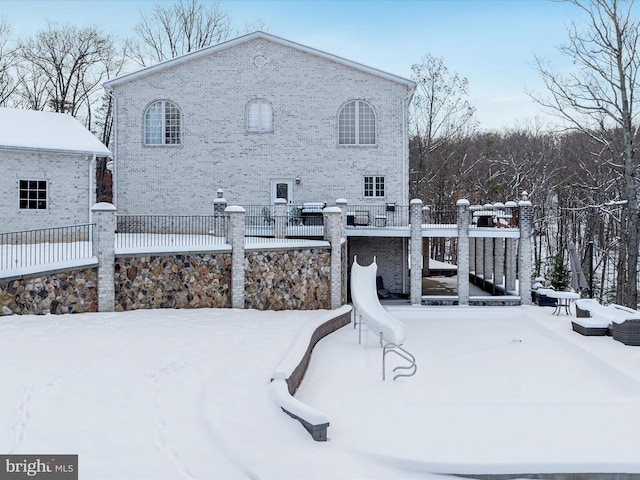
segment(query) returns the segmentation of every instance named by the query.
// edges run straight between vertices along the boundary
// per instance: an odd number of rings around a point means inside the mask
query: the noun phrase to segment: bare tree
[[[411,143],[410,167],[411,183],[410,187],[412,197],[423,197],[428,187],[445,172],[443,162],[435,160],[434,151],[460,135],[469,133],[475,125],[473,120],[474,108],[468,103],[468,79],[460,77],[457,73],[450,74],[442,59],[426,54],[420,62],[412,66],[412,78],[418,85],[412,102],[411,119],[412,136]],[[450,156],[443,152],[446,157]]]
[[[626,208],[621,218],[621,254],[625,255],[623,281],[618,284],[619,294],[617,301],[633,308],[637,307],[638,215],[637,170],[635,159],[634,130],[634,107],[637,76],[640,58],[637,51],[640,34],[640,25],[632,15],[633,1],[615,0],[568,0],[587,16],[586,28],[582,31],[574,22],[569,30],[569,44],[560,48],[561,52],[572,59],[576,68],[572,72],[563,75],[551,71],[538,58],[537,67],[550,95],[548,98],[533,98],[566,121],[568,128],[576,129],[588,135],[601,146],[602,151],[609,153],[600,157],[601,161],[608,162],[619,172],[624,188],[622,193]],[[615,141],[611,134],[612,128],[622,131],[619,141]]]
[[[50,23],[46,28],[35,35],[20,42],[18,53],[20,61],[18,72],[18,84],[19,103],[28,108],[68,113],[83,121],[87,129],[94,130],[96,121],[96,107],[102,100],[101,82],[119,73],[124,62],[124,54],[119,51],[113,38],[104,34],[95,27],[79,28],[71,26],[59,26]]]
[[[138,40],[130,42],[130,58],[141,66],[145,66],[164,61],[201,48],[217,44],[227,39],[230,33],[230,16],[220,8],[219,2],[205,4],[200,0],[180,0],[169,7],[159,3],[155,5],[152,14],[148,16],[143,15],[141,21],[136,25],[135,30]]]
[[[0,19],[0,106],[5,106],[9,104],[9,100],[16,88],[17,83],[13,75],[13,71],[15,67],[16,57],[15,47],[11,45],[11,29],[4,19]]]

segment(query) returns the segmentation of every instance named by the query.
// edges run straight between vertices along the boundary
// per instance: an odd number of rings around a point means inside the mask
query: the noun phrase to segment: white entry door
[[[274,205],[276,198],[282,198],[286,200],[288,205],[292,204],[293,196],[293,179],[272,179],[271,182],[271,204]]]

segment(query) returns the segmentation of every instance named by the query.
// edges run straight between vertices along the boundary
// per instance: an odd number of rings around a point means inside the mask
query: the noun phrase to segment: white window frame
[[[158,100],[151,103],[145,110],[143,122],[143,137],[144,145],[149,146],[177,146],[182,144],[182,113],[178,105],[169,100]],[[151,109],[160,105],[159,118],[150,118]],[[169,109],[173,110],[173,117],[172,112],[168,112]],[[152,127],[156,132],[151,131]]]
[[[39,179],[20,179],[18,182],[18,205],[20,211],[39,212],[46,212],[49,208],[49,183],[47,180]],[[26,188],[21,187],[23,182],[32,183],[30,182],[44,183],[44,188],[37,184],[33,189],[29,184]],[[40,197],[39,193],[44,193],[44,198],[29,198],[32,191],[36,197]],[[44,201],[44,208],[39,206],[39,201]],[[34,207],[28,206],[32,202],[36,202]],[[27,202],[26,206],[22,206],[23,200]],[[23,198],[23,192],[26,193],[27,198]]]
[[[246,131],[250,133],[268,133],[273,132],[273,108],[270,102],[263,98],[256,98],[248,101],[246,108]]]
[[[343,105],[338,114],[338,144],[344,146],[375,146],[377,143],[377,118],[375,110],[368,102],[361,100],[351,100]],[[365,107],[370,111],[371,117],[367,126],[371,126],[373,130],[364,131],[362,123],[368,120],[362,117],[362,111]],[[343,118],[347,115],[346,109],[353,106],[353,118]],[[353,142],[345,138],[353,131]],[[365,138],[365,134],[372,137],[372,141],[364,142]]]
[[[386,195],[386,185],[385,176],[381,175],[364,175],[364,198],[384,198]]]

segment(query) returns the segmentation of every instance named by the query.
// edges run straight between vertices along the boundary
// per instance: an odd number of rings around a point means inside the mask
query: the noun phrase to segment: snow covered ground
[[[569,316],[552,317],[550,307],[416,307],[392,305],[386,308],[408,326],[407,349],[416,355],[419,369],[415,377],[381,382],[381,352],[373,335],[365,333],[362,346],[352,326],[345,327],[318,343],[308,371],[296,397],[325,414],[331,422],[326,443],[314,442],[304,428],[277,408],[269,390],[270,375],[295,344],[308,341],[301,332],[329,317],[326,311],[257,312],[226,309],[160,310],[56,316],[0,316],[0,453],[78,453],[81,479],[259,478],[264,479],[442,478],[439,473],[640,472],[640,348],[628,347],[609,338],[583,337],[571,331]]]

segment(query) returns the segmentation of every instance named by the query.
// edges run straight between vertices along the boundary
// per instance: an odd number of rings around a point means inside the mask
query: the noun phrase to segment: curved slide
[[[357,322],[357,316],[361,316],[361,321],[365,323],[367,327],[378,335],[381,335],[384,342],[400,345],[404,343],[406,335],[406,328],[404,324],[389,314],[381,305],[377,297],[376,280],[377,266],[375,258],[369,266],[362,266],[357,263],[357,257],[354,256],[354,260],[351,271],[351,295],[354,307]]]

